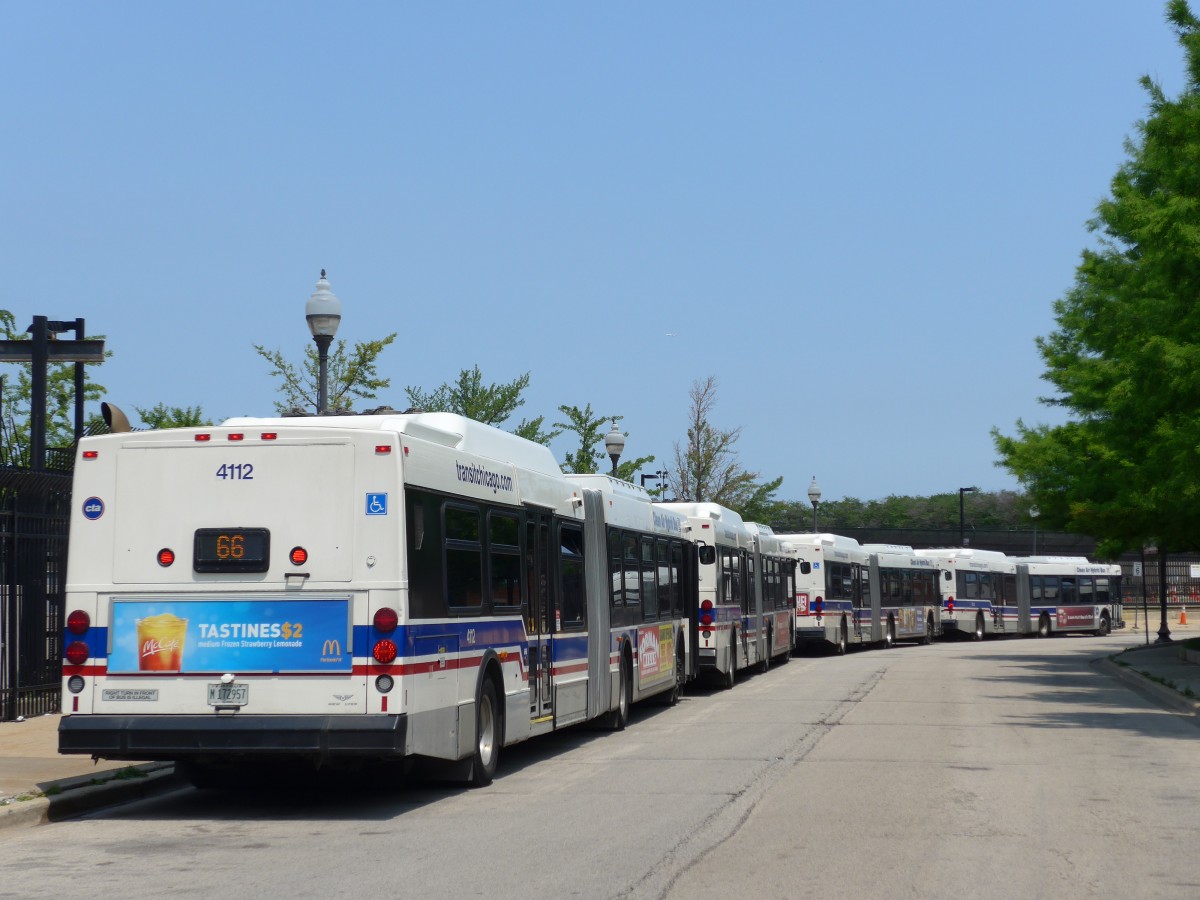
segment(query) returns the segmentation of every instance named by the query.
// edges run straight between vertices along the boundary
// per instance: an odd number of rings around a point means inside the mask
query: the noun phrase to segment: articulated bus
[[[884,544],[867,544],[862,547],[869,555],[869,579],[873,628],[883,627],[881,636],[876,630],[873,636],[889,647],[899,640],[917,639],[929,645],[941,631],[940,620],[941,595],[939,585],[940,573],[934,560],[916,554],[911,546]]]
[[[1016,607],[1012,612],[1016,618],[1018,633],[1025,634],[1035,630],[1039,637],[1047,637],[1056,632],[1092,632],[1098,635],[1107,635],[1115,625],[1122,628],[1121,567],[1116,564],[1094,563],[1083,557],[1032,556],[1011,558],[1016,567]]]
[[[60,751],[116,759],[169,759],[198,784],[212,783],[248,761],[284,758],[319,765],[348,759],[438,760],[476,785],[491,782],[502,746],[590,719],[623,727],[631,702],[654,693],[671,700],[690,673],[688,636],[696,607],[696,570],[686,516],[669,512],[632,487],[565,477],[548,448],[453,414],[384,412],[365,415],[230,420],[220,426],[121,433],[82,439],[76,463],[66,590],[67,616]]]
[[[869,582],[868,555],[856,539],[833,534],[778,534],[785,553],[795,561],[795,639],[797,648],[832,645],[843,655],[851,643],[862,644],[878,639],[872,637]]]
[[[967,548],[917,549],[917,555],[930,558],[941,570],[941,625],[944,633],[970,634],[974,640],[982,640],[989,634],[1015,633],[1017,619],[1016,610],[1016,563],[1003,552]],[[1012,608],[1011,615],[1006,615],[1006,607]]]
[[[760,532],[760,526],[748,526],[736,512],[712,503],[670,502],[655,504],[655,510],[681,515],[687,520],[686,535],[697,545],[698,577],[695,635],[697,673],[717,680],[726,688],[734,686],[738,670],[753,666],[765,671],[773,655],[782,658],[791,653],[790,632],[784,631],[789,613],[777,575],[792,568],[771,535]],[[764,588],[763,573],[769,573],[770,588]]]

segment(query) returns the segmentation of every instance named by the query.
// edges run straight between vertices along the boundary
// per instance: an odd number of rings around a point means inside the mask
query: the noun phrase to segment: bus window
[[[653,621],[657,619],[659,610],[658,599],[654,539],[647,536],[641,539],[641,553],[640,582],[642,597],[642,621]]]
[[[586,605],[584,589],[584,545],[582,528],[576,524],[563,522],[560,526],[560,572],[561,600],[560,605],[562,630],[581,630],[585,627]]]
[[[480,539],[480,512],[478,508],[462,506],[447,503],[443,509],[446,586],[446,595],[449,606],[479,612],[482,607],[483,594],[482,585],[482,547]]]
[[[623,546],[621,532],[615,529],[610,529],[608,535],[608,542],[610,565],[610,600],[611,608],[615,609],[624,605]]]
[[[1059,602],[1064,605],[1075,604],[1078,600],[1078,596],[1076,590],[1076,583],[1074,577],[1063,577],[1061,580],[1061,592]]]
[[[520,575],[519,521],[516,515],[494,511],[488,514],[488,548],[491,591],[490,595],[494,608],[519,607],[522,602]]]

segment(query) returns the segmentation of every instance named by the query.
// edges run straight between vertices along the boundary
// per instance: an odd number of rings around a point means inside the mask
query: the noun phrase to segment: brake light
[[[373,656],[376,661],[381,664],[389,664],[395,660],[397,655],[397,647],[391,640],[379,640],[374,646],[373,651]]]
[[[817,597],[814,604],[815,613],[819,616],[822,615],[824,605],[823,598]]]
[[[953,597],[948,597],[946,606],[949,613],[953,613],[954,609],[954,602]]]
[[[396,628],[398,624],[398,615],[395,610],[385,607],[376,611],[373,618],[374,627],[378,631],[385,634],[393,632]]]
[[[70,613],[67,620],[67,630],[72,634],[78,636],[83,635],[90,627],[90,617],[84,610],[75,610]]]
[[[65,656],[68,662],[72,665],[81,665],[88,660],[90,654],[87,644],[82,641],[74,641],[65,649]]]
[[[300,546],[296,546],[289,552],[289,558],[292,564],[298,566],[305,564],[308,560],[309,556],[307,550]]]
[[[174,551],[169,548],[164,548],[158,551],[157,558],[158,564],[163,567],[168,567],[172,565],[176,558]]]

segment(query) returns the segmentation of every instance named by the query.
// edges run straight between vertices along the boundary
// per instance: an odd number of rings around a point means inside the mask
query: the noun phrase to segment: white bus
[[[844,654],[850,644],[862,644],[872,641],[868,555],[856,539],[827,533],[823,534],[790,534],[778,535],[786,554],[795,561],[795,640],[798,648],[832,645],[839,654]]]
[[[285,758],[320,764],[347,759],[439,759],[479,786],[492,780],[502,746],[575,723],[604,718],[622,728],[632,701],[655,692],[674,697],[680,679],[675,646],[694,577],[682,526],[630,492],[605,492],[563,476],[549,449],[453,414],[388,414],[231,420],[219,426],[113,434],[81,440],[76,463],[66,590],[67,628],[59,751],[116,759],[172,759],[198,783],[209,783],[248,761]],[[656,586],[656,599],[623,600],[616,620],[606,534],[610,511],[614,528],[635,538]],[[665,603],[659,566],[669,569]]]
[[[917,555],[931,558],[941,571],[941,622],[943,633],[971,634],[974,640],[982,640],[989,634],[1016,633],[1016,566],[1013,560],[1002,552],[970,548],[917,549]]]
[[[917,639],[927,644],[932,643],[936,635],[941,633],[940,618],[941,597],[940,586],[940,572],[934,560],[916,554],[911,546],[884,544],[867,544],[862,547],[869,555],[869,578],[873,632],[873,638],[891,647],[897,640]]]
[[[1056,632],[1090,632],[1105,636],[1122,618],[1121,567],[1116,564],[1094,563],[1083,557],[1030,556],[1011,558],[1016,568],[1016,608],[1006,609],[1006,615],[1011,612],[1016,618],[1017,632],[1023,634],[1035,631],[1039,637],[1047,637]]]
[[[726,687],[734,686],[738,669],[754,666],[761,670],[768,668],[772,657],[785,658],[791,651],[786,595],[787,583],[779,580],[779,573],[792,568],[768,529],[744,523],[738,513],[714,503],[672,502],[655,504],[656,509],[681,515],[687,520],[685,535],[697,545],[698,571],[698,601],[695,616],[696,672],[717,679]],[[768,572],[769,587],[764,587],[763,574]]]

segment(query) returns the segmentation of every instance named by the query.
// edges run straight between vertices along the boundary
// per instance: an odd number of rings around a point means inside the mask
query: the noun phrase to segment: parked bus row
[[[81,440],[76,463],[66,589],[67,611],[60,751],[114,759],[171,760],[198,784],[214,783],[247,762],[287,759],[322,765],[358,760],[438,760],[478,786],[492,781],[502,747],[589,720],[624,729],[631,705],[650,697],[673,704],[689,681],[702,677],[732,687],[741,671],[786,662],[796,648],[932,639],[954,629],[977,635],[1108,628],[1119,615],[1119,571],[1078,560],[1018,560],[966,550],[920,551],[889,545],[864,545],[835,535],[779,535],[713,503],[655,503],[642,488],[604,475],[563,475],[548,448],[456,415],[387,412],[361,416],[230,420],[219,426],[111,434]]]

